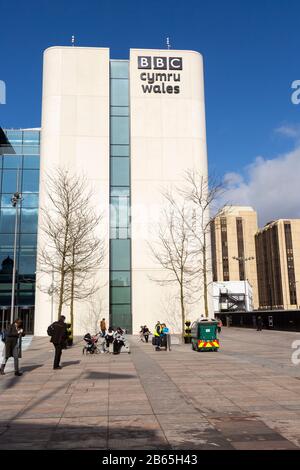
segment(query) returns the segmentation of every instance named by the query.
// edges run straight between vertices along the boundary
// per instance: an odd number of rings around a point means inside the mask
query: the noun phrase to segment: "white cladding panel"
[[[198,170],[207,177],[207,166],[203,66],[202,56],[198,53],[191,51],[161,50],[143,50],[131,49],[130,54],[130,101],[131,123],[131,186],[132,208],[132,298],[133,332],[137,333],[141,325],[146,324],[152,329],[157,320],[166,322],[173,332],[179,332],[180,326],[179,302],[175,299],[178,289],[171,286],[160,286],[152,280],[161,278],[164,274],[160,267],[154,260],[148,245],[157,238],[157,224],[160,217],[163,202],[162,191],[182,183],[186,169]],[[203,299],[190,306],[187,316],[192,320],[197,319],[203,311]],[[154,70],[154,59],[158,57],[166,58],[167,70]],[[182,58],[182,70],[170,70],[169,58]],[[139,57],[148,57],[144,64],[152,66],[147,69],[139,69]],[[214,308],[210,303],[210,317]]]
[[[47,207],[48,201],[45,193],[46,175],[56,167],[67,168],[72,172],[86,175],[94,191],[95,199],[95,209],[104,212],[104,217],[98,234],[105,239],[106,247],[106,259],[101,271],[96,274],[97,280],[106,287],[101,294],[103,299],[103,316],[108,317],[108,285],[109,269],[108,256],[109,222],[108,216],[109,202],[109,49],[101,48],[51,47],[44,52],[41,152],[40,193],[40,207]],[[53,310],[53,318],[51,312],[51,297],[37,289],[36,294],[35,335],[45,335],[48,326],[52,320],[56,320],[57,311],[55,303]],[[76,335],[86,332],[88,327],[87,323],[92,314],[90,304],[86,303],[75,305],[75,321],[74,330]],[[51,276],[40,273],[38,264],[37,269],[37,284],[44,287],[51,285]],[[46,243],[39,228],[38,235],[38,251]],[[42,221],[41,211],[39,211],[39,225]],[[65,313],[68,319],[67,309]]]

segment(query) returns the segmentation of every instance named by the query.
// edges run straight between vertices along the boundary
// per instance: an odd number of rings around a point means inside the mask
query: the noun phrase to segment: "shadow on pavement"
[[[98,379],[105,379],[109,378],[110,379],[124,379],[137,378],[136,375],[126,374],[122,374],[106,372],[90,372],[85,374],[85,378],[97,380]]]
[[[63,362],[61,363],[63,368],[66,367],[79,364],[82,362],[79,360],[75,361],[71,361]]]
[[[1,450],[8,449],[12,450],[23,449],[59,449],[63,450],[72,449],[100,449],[104,450],[109,449],[156,449],[166,450],[171,448],[167,441],[158,436],[155,430],[149,429],[145,427],[133,426],[116,421],[108,430],[107,417],[82,418],[64,418],[55,420],[51,423],[40,423],[8,422],[0,421],[0,433],[1,437],[0,446]]]
[[[22,376],[20,377],[16,377],[14,374],[14,370],[10,371],[5,373],[7,374],[4,375],[8,375],[8,374],[12,375],[11,378],[4,382],[1,388],[1,390],[3,390],[14,387],[17,384],[22,380]],[[38,365],[34,365],[24,366],[19,369],[24,373],[30,372],[34,370],[43,366],[45,364],[36,364]]]

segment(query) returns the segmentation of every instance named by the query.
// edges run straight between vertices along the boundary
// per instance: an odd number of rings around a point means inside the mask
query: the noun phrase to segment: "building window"
[[[237,219],[236,217],[236,222],[237,242],[237,246],[239,262],[239,276],[240,280],[245,280],[245,273],[244,264],[243,260],[245,255],[244,248],[243,226],[243,222],[242,218],[238,217]]]
[[[284,225],[285,241],[287,261],[288,281],[289,287],[290,305],[297,305],[296,282],[294,266],[294,262],[293,253],[293,247],[292,234],[291,225],[289,222],[285,222]]]
[[[220,220],[221,224],[221,238],[222,254],[223,274],[223,281],[229,281],[229,271],[228,254],[228,250],[227,229],[227,222],[226,218],[222,217],[221,218]]]

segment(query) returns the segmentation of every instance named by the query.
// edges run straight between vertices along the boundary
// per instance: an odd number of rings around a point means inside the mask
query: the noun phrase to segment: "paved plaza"
[[[292,342],[300,338],[300,333],[224,328],[220,336],[221,348],[219,352],[198,353],[191,350],[190,345],[174,345],[171,352],[155,352],[151,344],[142,343],[137,337],[130,337],[131,354],[123,353],[119,355],[105,354],[82,356],[82,343],[79,338],[74,346],[63,352],[62,370],[52,370],[53,348],[48,338],[34,337],[21,361],[23,376],[19,378],[9,371],[0,380],[0,449],[161,449],[165,450],[180,449],[202,450],[247,449],[300,449],[300,366],[291,364]]]

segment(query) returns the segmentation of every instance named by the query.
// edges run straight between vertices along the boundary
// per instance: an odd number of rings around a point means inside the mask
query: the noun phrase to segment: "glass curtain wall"
[[[0,327],[4,328],[10,319],[10,312],[12,288],[12,279],[14,252],[14,240],[16,211],[18,211],[18,223],[16,253],[15,316],[22,317],[27,333],[33,332],[33,320],[35,296],[35,280],[36,262],[39,174],[40,130],[6,130],[0,134]],[[11,198],[17,190],[17,181],[19,173],[19,190],[23,196],[17,210],[12,204]]]
[[[110,61],[110,68],[110,326],[126,328],[128,332],[132,334],[131,291],[131,245],[130,222],[130,149],[129,106],[129,61]]]

